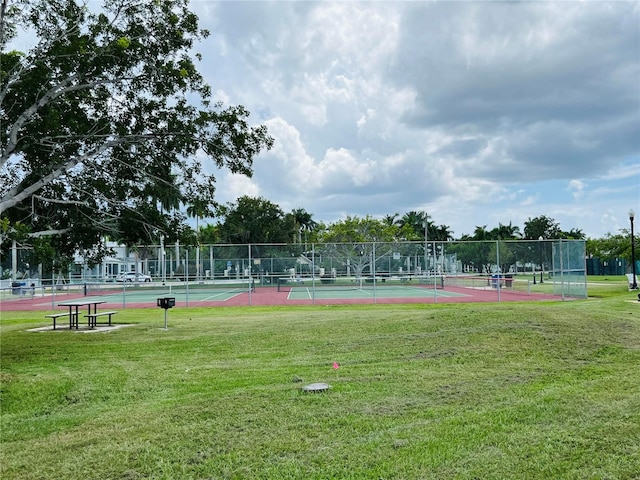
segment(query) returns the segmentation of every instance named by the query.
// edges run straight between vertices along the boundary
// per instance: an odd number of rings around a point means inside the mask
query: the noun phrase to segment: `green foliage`
[[[192,47],[209,33],[199,28],[197,18],[188,8],[188,0],[165,0],[154,2],[106,1],[100,12],[88,9],[83,3],[70,0],[27,0],[2,21],[7,33],[3,43],[17,31],[32,30],[39,43],[27,53],[0,53],[0,88],[3,92],[0,117],[0,209],[14,228],[21,221],[33,232],[59,233],[65,251],[93,249],[106,234],[132,245],[185,233],[186,216],[174,212],[185,207],[190,215],[211,216],[217,213],[214,176],[206,172],[221,168],[251,176],[254,156],[274,143],[264,126],[249,126],[249,113],[243,106],[226,106],[211,101],[211,90],[197,70]]]
[[[382,221],[369,216],[363,218],[356,216],[348,216],[344,219],[329,225],[326,231],[322,233],[320,240],[325,243],[354,242],[358,243],[375,241],[382,242],[393,241],[396,237],[398,229],[394,226],[389,226]]]
[[[491,244],[484,241],[478,241],[467,239],[462,240],[467,240],[460,243],[456,243],[447,247],[448,252],[456,255],[457,260],[464,265],[468,265],[479,273],[487,272],[491,271],[492,259],[495,259],[495,249]],[[494,255],[490,258],[490,251],[494,248]]]
[[[348,266],[357,277],[362,276],[367,269],[371,271],[373,262],[373,242],[394,242],[402,232],[408,232],[407,227],[400,227],[396,225],[390,225],[385,221],[375,219],[369,216],[362,218],[355,216],[348,216],[344,219],[330,225],[318,236],[319,241],[326,244],[323,255],[334,258],[341,259],[343,266]]]
[[[128,38],[124,37],[120,37],[116,42],[117,46],[122,49],[126,49],[127,48],[131,45],[131,41]]]
[[[256,198],[247,196],[242,196],[234,203],[228,205],[223,216],[223,221],[219,224],[218,233],[223,243],[243,244],[254,243],[285,243],[291,240],[294,229],[293,218],[286,216],[279,206],[261,197]]]
[[[560,225],[555,219],[543,215],[532,219],[529,218],[524,227],[524,234],[526,239],[535,240],[540,238],[545,239],[572,239],[581,240],[585,239],[585,236],[581,229],[573,228],[568,231],[561,230]]]
[[[308,239],[309,234],[315,230],[319,225],[312,219],[313,215],[309,213],[303,208],[296,208],[289,215],[294,224],[294,229],[297,234],[297,238],[294,234],[294,242],[302,243],[302,237],[304,231],[305,243]]]
[[[2,217],[0,220],[0,240],[1,238],[0,244],[4,244],[5,240],[14,240],[18,242],[24,242],[28,237],[29,227],[23,223],[19,221],[12,224],[12,223],[8,217]]]
[[[622,229],[620,234],[615,234],[608,233],[604,238],[598,239],[588,239],[586,242],[586,253],[588,257],[597,257],[602,259],[615,258],[624,258],[630,263],[632,254],[630,230],[626,229]],[[640,243],[637,237],[634,236],[636,255],[637,260],[640,250]]]
[[[570,229],[572,230],[566,231],[561,231],[561,237],[559,238],[566,239],[571,239],[582,240],[586,239],[586,235],[583,233],[581,229],[575,228]]]
[[[385,217],[384,222],[391,226],[396,225],[400,227],[400,231],[396,235],[398,240],[425,240],[425,232],[429,241],[445,241],[452,240],[453,236],[449,226],[445,225],[438,226],[431,222],[428,215],[424,212],[410,211],[403,215],[399,220],[395,220],[397,214]],[[427,226],[425,229],[425,222]]]
[[[425,222],[429,223],[429,227],[432,227],[428,220],[428,215],[423,212],[410,211],[403,215],[398,222],[398,225],[404,227],[407,234],[406,240],[419,240],[425,238]],[[427,235],[431,238],[430,232],[427,231]]]
[[[528,219],[524,226],[524,234],[526,239],[535,240],[540,238],[545,239],[550,239],[561,238],[560,234],[561,232],[559,225],[559,223],[552,218],[543,215],[538,217]]]
[[[199,238],[201,244],[212,244],[221,243],[221,240],[219,230],[219,226],[215,225],[206,225],[201,227],[200,227],[198,232]]]

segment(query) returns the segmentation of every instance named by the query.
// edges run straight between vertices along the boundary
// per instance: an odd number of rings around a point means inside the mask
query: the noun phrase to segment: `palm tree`
[[[311,232],[316,228],[317,224],[312,218],[312,214],[308,213],[305,209],[301,208],[292,210],[292,214],[296,230],[298,237],[297,242],[302,244],[302,232]]]
[[[453,236],[449,226],[443,224],[438,227],[437,226],[435,238],[438,241],[446,241],[453,240]]]
[[[497,239],[504,240],[510,240],[517,239],[521,238],[520,227],[512,225],[512,222],[510,222],[509,225],[504,225],[500,223],[497,229]]]
[[[425,239],[425,222],[427,222],[428,228],[428,234],[430,239],[432,232],[435,237],[435,232],[432,230],[433,226],[429,223],[428,219],[428,215],[424,212],[409,211],[399,220],[400,226],[409,226],[417,238]]]
[[[488,240],[491,233],[487,231],[487,226],[485,225],[483,226],[476,226],[474,232],[472,239],[475,240]]]
[[[398,220],[399,213],[395,213],[391,215],[385,215],[383,219],[384,223],[389,226],[393,226],[400,225],[401,220],[399,218]]]

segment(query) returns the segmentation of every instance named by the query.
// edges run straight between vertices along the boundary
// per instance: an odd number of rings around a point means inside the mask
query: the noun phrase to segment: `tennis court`
[[[432,299],[436,297],[446,298],[457,297],[462,297],[466,294],[444,290],[440,287],[435,287],[429,284],[415,285],[382,285],[378,286],[357,284],[352,285],[338,286],[311,285],[307,286],[301,285],[297,286],[293,286],[288,289],[287,300],[311,300],[316,299],[320,300],[337,299],[358,299],[371,300],[376,298],[383,299]],[[281,287],[280,292],[286,289]]]
[[[246,296],[256,289],[253,284],[247,281],[241,282],[230,282],[220,281],[207,283],[185,282],[176,282],[164,284],[154,283],[133,284],[93,283],[67,285],[60,287],[36,288],[26,290],[17,295],[4,292],[1,303],[3,310],[20,310],[30,308],[41,309],[45,308],[54,309],[61,303],[80,298],[86,298],[95,301],[103,302],[107,305],[123,308],[150,307],[156,305],[158,298],[172,297],[176,299],[176,305],[185,306],[209,305],[213,306],[227,302],[234,304],[247,304]]]
[[[315,279],[306,279],[283,277],[266,282],[244,280],[196,282],[174,282],[163,285],[155,282],[135,284],[102,283],[67,285],[61,288],[46,287],[26,290],[19,295],[4,293],[1,304],[1,310],[57,309],[62,302],[83,298],[103,302],[111,308],[140,308],[156,306],[159,298],[173,297],[177,307],[213,307],[217,306],[282,305],[394,303],[450,303],[559,300],[559,296],[553,292],[553,282],[535,286],[527,279],[497,278],[476,276],[430,277],[428,278],[388,278],[378,281],[365,278],[339,278],[328,283]]]
[[[155,306],[158,298],[173,297],[177,306],[223,306],[374,303],[428,303],[529,301],[586,297],[585,250],[583,241],[548,241],[460,242],[359,242],[309,245],[289,244],[213,245],[195,247],[179,246],[163,250],[170,255],[160,255],[158,245],[144,248],[145,257],[121,265],[117,257],[91,271],[82,262],[82,270],[66,276],[55,274],[0,283],[0,309],[55,308],[58,303],[82,297],[93,297],[119,308]],[[115,282],[114,272],[135,271],[145,273],[144,281]]]
[[[247,293],[248,286],[243,289],[234,287],[199,288],[195,286],[188,287],[181,285],[176,286],[166,286],[159,288],[131,288],[127,291],[120,291],[111,293],[97,294],[92,294],[91,297],[113,304],[115,303],[132,304],[156,304],[158,298],[167,297],[174,297],[178,303],[219,302],[225,302],[237,296]]]

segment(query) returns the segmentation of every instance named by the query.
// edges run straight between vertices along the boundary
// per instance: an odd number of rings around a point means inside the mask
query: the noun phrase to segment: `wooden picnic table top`
[[[73,300],[71,301],[66,301],[58,304],[58,306],[64,306],[71,307],[78,306],[76,307],[91,305],[97,305],[102,304],[107,302],[104,300]]]

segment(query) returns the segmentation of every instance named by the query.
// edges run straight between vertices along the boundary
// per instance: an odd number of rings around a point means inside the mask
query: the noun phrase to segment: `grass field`
[[[169,329],[164,331],[164,316],[160,309],[128,309],[119,313],[117,321],[134,325],[108,333],[28,332],[31,327],[46,325],[42,312],[3,312],[0,323],[1,371],[1,478],[6,479],[329,479],[551,479],[638,479],[640,470],[640,304],[622,281],[607,280],[590,287],[590,300],[534,303],[419,305],[177,308],[169,311]],[[323,393],[305,393],[301,387],[314,382],[327,382],[332,388]]]

